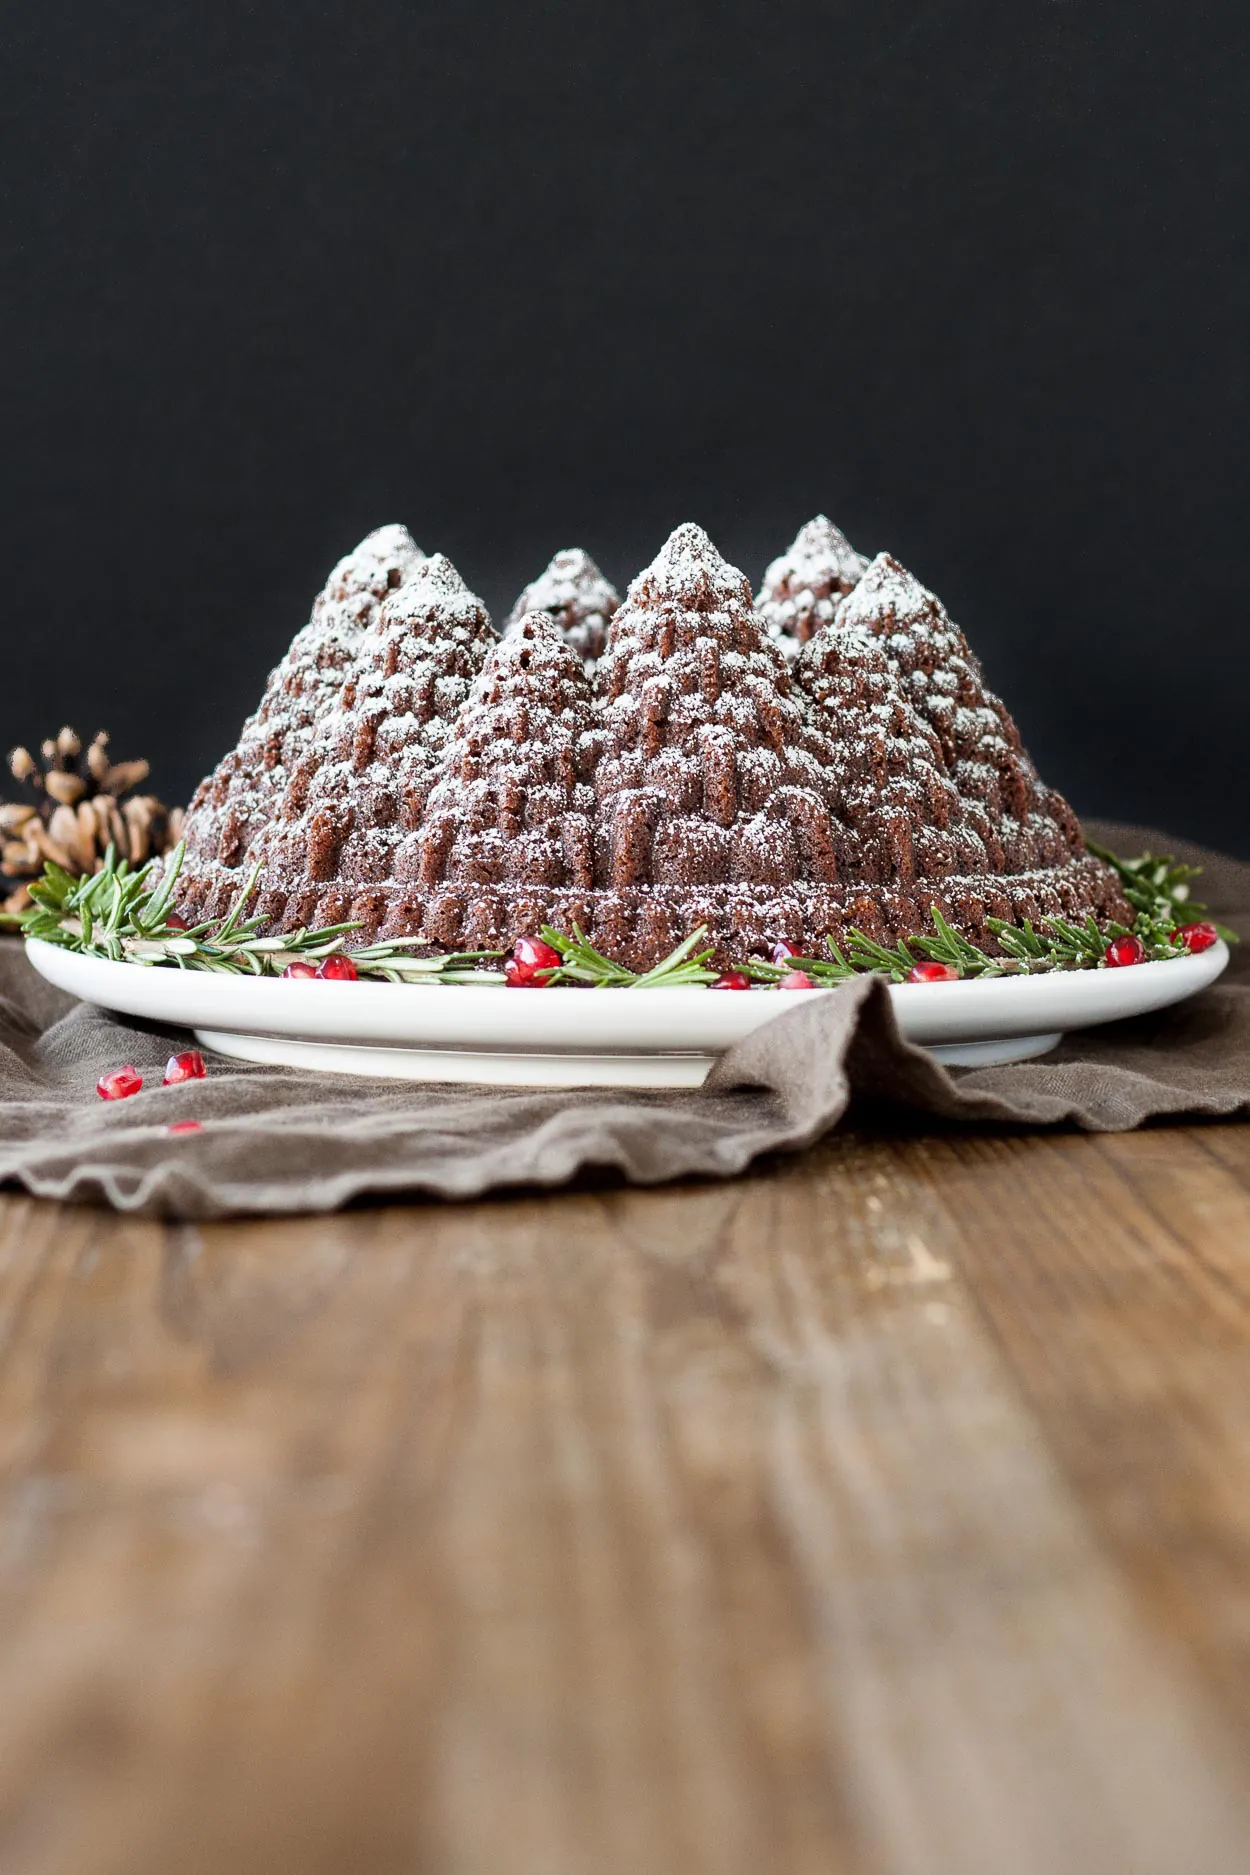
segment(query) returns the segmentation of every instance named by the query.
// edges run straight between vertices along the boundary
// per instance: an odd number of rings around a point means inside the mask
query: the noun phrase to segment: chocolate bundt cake
[[[818,630],[831,622],[840,600],[858,583],[868,564],[827,516],[818,515],[801,528],[789,550],[767,566],[756,607],[769,635],[791,659]]]
[[[619,595],[601,572],[594,560],[579,547],[558,551],[539,578],[523,589],[504,624],[505,637],[529,614],[546,613],[590,670],[603,653],[610,619],[620,605]]]
[[[483,609],[442,557],[406,566],[316,690],[316,711],[265,769],[266,742],[250,733],[195,798],[182,911],[198,919],[223,912],[254,862],[264,869],[259,912],[275,931],[357,918],[363,936],[421,936],[435,949],[503,948],[544,924],[583,930],[600,949],[636,970],[651,966],[701,923],[722,966],[783,941],[812,952],[856,926],[883,943],[929,929],[934,905],[974,941],[993,949],[988,918],[1129,917],[1113,872],[1086,852],[1073,812],[1038,780],[1011,721],[940,602],[886,554],[858,571],[850,589],[789,664],[754,607],[749,585],[695,525],[679,527],[612,616],[594,678],[548,607],[522,614],[498,641]],[[281,666],[265,696],[282,694]]]

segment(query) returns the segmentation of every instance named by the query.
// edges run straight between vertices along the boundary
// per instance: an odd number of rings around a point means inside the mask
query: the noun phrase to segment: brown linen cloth
[[[584,1168],[608,1168],[639,1184],[691,1175],[731,1176],[767,1152],[800,1150],[838,1123],[854,1093],[953,1120],[1126,1130],[1161,1115],[1250,1115],[1250,941],[1242,947],[1218,985],[1173,1010],[1074,1035],[1041,1061],[950,1073],[899,1035],[883,983],[863,977],[827,999],[795,997],[793,1008],[730,1051],[698,1092],[486,1090],[340,1078],[209,1060],[209,1079],[166,1089],[159,1084],[165,1060],[188,1040],[76,1003],[34,975],[17,941],[0,940],[0,1181],[57,1199],[102,1202],[141,1215],[193,1218],[331,1210],[364,1193],[469,1198],[502,1187],[562,1185]],[[1093,836],[1120,852],[1167,851],[1206,868],[1199,890],[1218,917],[1250,938],[1250,866],[1138,829],[1092,824]],[[94,1092],[98,1076],[124,1062],[137,1064],[148,1082],[143,1093],[123,1102],[102,1103]],[[191,1116],[204,1122],[203,1132],[170,1136],[168,1123]]]

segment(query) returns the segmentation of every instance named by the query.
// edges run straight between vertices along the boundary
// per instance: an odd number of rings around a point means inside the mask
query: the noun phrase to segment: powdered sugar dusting
[[[829,819],[823,757],[780,654],[764,637],[743,575],[725,562],[702,530],[688,525],[675,533],[650,568],[634,582],[613,623],[598,682],[603,747],[595,777],[600,819],[599,879],[619,888],[647,883],[668,887],[739,882],[769,883],[799,877],[827,880],[836,877],[838,832]]]
[[[581,547],[559,550],[540,577],[522,590],[505,624],[505,637],[530,613],[543,613],[550,617],[571,647],[582,657],[589,671],[603,652],[610,618],[620,606],[620,597],[592,558]]]
[[[590,887],[593,883],[593,790],[584,778],[593,699],[581,659],[544,612],[528,614],[490,654],[461,713],[433,782],[421,826],[396,854],[396,876],[431,888],[443,882],[467,886],[505,883],[513,887]]]
[[[820,628],[831,621],[839,600],[857,584],[868,564],[830,520],[821,513],[803,526],[786,553],[769,563],[756,606],[768,632],[791,659],[801,647]]]
[[[838,622],[846,627],[866,630],[881,636],[891,623],[903,624],[946,617],[939,600],[893,556],[883,551],[867,566],[855,588],[838,607]]]
[[[377,599],[406,579],[425,557],[403,524],[388,524],[373,531],[348,555],[337,564],[327,581],[323,596],[327,600],[342,601],[363,593]]]
[[[722,604],[750,603],[750,586],[743,573],[725,561],[702,528],[690,522],[676,528],[652,563],[631,584],[627,598],[641,604],[664,598],[696,610],[709,609]]]
[[[488,653],[497,640],[484,606],[443,555],[422,562],[407,582],[391,590],[362,635],[353,658],[289,774],[286,787],[246,854],[248,863],[259,861],[267,876],[314,882],[338,877],[360,884],[390,879],[397,847],[419,820],[434,768]]]
[[[990,871],[1015,871],[1037,862],[1060,864],[1081,846],[1078,823],[1065,801],[1041,787],[1009,712],[985,683],[978,661],[937,597],[892,556],[883,553],[874,560],[853,592],[839,606],[834,623],[814,639],[810,650],[819,656],[833,655],[824,645],[846,647],[855,639],[874,641],[909,707],[926,722],[938,741],[944,766],[962,801],[964,815],[985,840]]]

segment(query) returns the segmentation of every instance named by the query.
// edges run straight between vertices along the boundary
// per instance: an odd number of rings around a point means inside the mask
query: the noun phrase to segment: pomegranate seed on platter
[[[288,965],[282,972],[283,979],[314,979],[318,974],[317,967],[306,961],[296,960]]]
[[[749,978],[743,973],[739,971],[730,971],[717,979],[709,988],[716,990],[727,990],[732,991],[749,990],[751,986]]]
[[[784,940],[780,940],[772,945],[770,952],[770,961],[777,965],[785,964],[789,958],[800,954],[796,947]]]
[[[206,1067],[201,1053],[197,1050],[186,1050],[170,1058],[165,1069],[163,1084],[168,1086],[196,1079],[206,1078]]]
[[[1107,946],[1104,954],[1106,965],[1110,967],[1125,967],[1140,964],[1146,960],[1146,950],[1143,942],[1137,935],[1127,934],[1112,940]]]
[[[184,1119],[170,1123],[165,1130],[172,1135],[182,1135],[200,1132],[205,1129],[200,1121],[193,1119]]]
[[[560,967],[561,961],[559,953],[542,939],[527,936],[517,939],[504,966],[505,983],[511,987],[547,987],[551,973]]]
[[[316,977],[321,980],[346,981],[358,981],[358,971],[350,956],[343,953],[333,953],[325,958],[316,971]]]
[[[925,960],[914,965],[905,980],[910,983],[939,983],[960,981],[960,972],[955,966],[937,961]]]
[[[801,990],[812,989],[817,986],[807,973],[796,969],[779,980],[777,987],[782,990]]]
[[[1219,940],[1219,934],[1215,926],[1209,922],[1201,921],[1182,926],[1170,932],[1171,942],[1183,945],[1191,954],[1199,954],[1214,946]]]
[[[126,1064],[101,1077],[95,1090],[101,1099],[113,1101],[128,1098],[138,1093],[144,1085],[143,1077],[133,1065]]]

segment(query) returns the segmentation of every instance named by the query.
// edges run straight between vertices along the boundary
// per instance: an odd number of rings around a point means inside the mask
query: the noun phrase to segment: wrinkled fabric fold
[[[36,977],[15,939],[0,941],[0,1182],[54,1199],[105,1204],[138,1215],[196,1219],[333,1210],[363,1196],[469,1199],[497,1190],[559,1187],[584,1172],[608,1173],[645,1186],[688,1176],[731,1177],[767,1154],[800,1152],[840,1122],[853,1098],[954,1122],[1126,1130],[1156,1118],[1250,1116],[1250,945],[1213,989],[1169,1011],[1073,1035],[1047,1058],[1008,1066],[950,1072],[900,1035],[883,982],[862,977],[829,997],[804,999],[727,1052],[698,1092],[500,1090],[351,1080],[209,1059],[209,1079],[166,1089],[159,1085],[165,1062],[187,1039],[76,1003]],[[1094,824],[1092,835],[1120,851],[1166,850],[1206,868],[1199,889],[1219,918],[1250,938],[1250,866],[1146,831]],[[129,1101],[102,1103],[94,1091],[100,1074],[133,1060],[148,1084]],[[171,1136],[172,1120],[201,1120],[204,1131]]]

